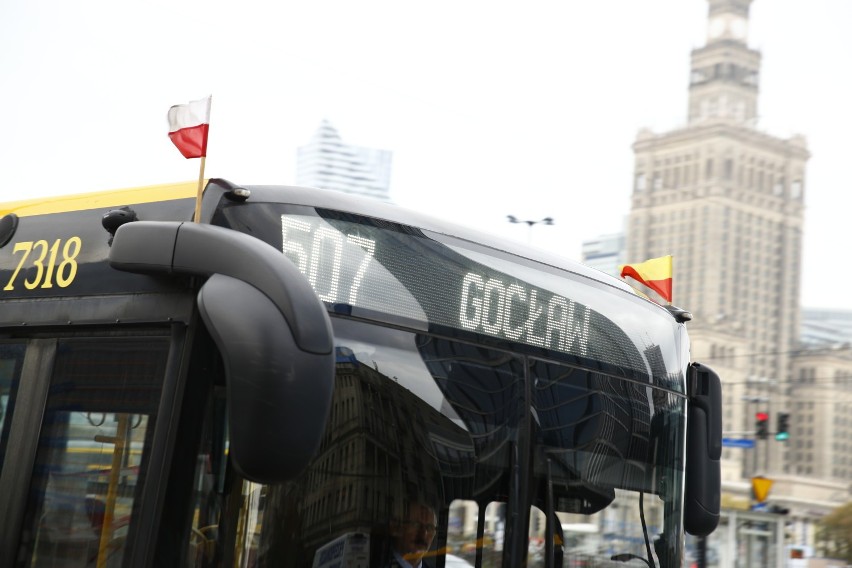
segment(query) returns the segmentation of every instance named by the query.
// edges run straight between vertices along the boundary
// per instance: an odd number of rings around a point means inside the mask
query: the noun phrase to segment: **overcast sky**
[[[291,184],[295,179],[295,148],[308,142],[323,118],[330,120],[347,143],[393,150],[392,197],[396,202],[521,240],[529,238],[526,227],[507,223],[508,213],[523,219],[556,218],[555,226],[535,226],[532,241],[578,260],[582,240],[620,230],[629,210],[633,161],[631,145],[642,126],[662,132],[685,124],[690,50],[705,44],[707,0],[434,0],[418,3],[401,0],[200,1],[2,0],[0,7],[0,173],[4,200],[197,179],[199,160],[185,160],[167,138],[166,112],[171,105],[213,95],[206,175],[245,184]],[[751,12],[750,45],[763,51],[759,127],[776,136],[804,133],[813,156],[808,166],[802,303],[806,306],[852,309],[846,282],[850,273],[852,186],[847,174],[852,128],[852,0],[755,0]]]

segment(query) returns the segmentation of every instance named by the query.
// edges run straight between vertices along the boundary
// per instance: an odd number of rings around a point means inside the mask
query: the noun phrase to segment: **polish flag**
[[[197,158],[206,156],[211,102],[212,96],[206,98],[179,105],[172,106],[168,111],[169,137],[185,158]]]

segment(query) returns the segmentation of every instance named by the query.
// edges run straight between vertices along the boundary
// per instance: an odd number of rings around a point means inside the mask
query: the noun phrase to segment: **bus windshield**
[[[223,517],[239,495],[239,519],[232,519],[235,560],[258,566],[405,566],[499,566],[563,566],[638,559],[654,566],[680,566],[685,442],[685,379],[687,339],[668,312],[606,283],[429,230],[327,210],[259,203],[224,208],[217,223],[257,236],[282,251],[303,272],[330,313],[335,338],[336,376],[331,412],[318,454],[298,479],[274,486],[244,482],[228,493],[223,461],[227,446],[226,432],[213,426],[222,420],[222,392],[209,405],[196,474],[195,516],[186,556],[198,566],[213,564],[226,553]]]

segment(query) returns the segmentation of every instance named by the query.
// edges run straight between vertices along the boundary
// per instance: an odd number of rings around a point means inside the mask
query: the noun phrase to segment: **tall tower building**
[[[689,122],[695,123],[714,118],[728,119],[740,124],[755,125],[758,114],[757,107],[759,70],[761,54],[747,46],[748,12],[752,0],[710,0],[706,45],[692,52],[689,97]]]
[[[297,159],[297,175],[296,184],[368,196],[390,202],[389,192],[392,155],[391,151],[354,146],[344,143],[337,131],[328,121],[323,120],[310,142],[298,148]]]
[[[690,325],[695,350],[702,352],[736,387],[726,389],[724,427],[726,431],[746,433],[754,430],[754,411],[778,412],[787,409],[791,376],[790,355],[799,338],[799,307],[806,164],[810,156],[802,136],[783,139],[758,130],[760,53],[747,45],[750,0],[710,0],[706,45],[692,51],[687,126],[660,135],[643,129],[635,141],[635,179],[628,225],[626,262],[631,263],[668,254],[674,255],[674,304],[691,311],[696,318]],[[753,472],[783,472],[785,465],[783,444],[776,444],[758,441],[758,449],[750,458],[740,457],[744,477]]]

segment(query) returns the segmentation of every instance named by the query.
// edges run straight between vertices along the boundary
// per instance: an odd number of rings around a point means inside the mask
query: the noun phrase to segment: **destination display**
[[[557,294],[531,286],[523,281],[478,265],[446,247],[435,247],[434,241],[342,221],[327,221],[320,218],[282,215],[282,250],[306,276],[321,299],[332,304],[344,303],[430,323],[440,324],[587,356],[589,337],[589,309]]]
[[[678,369],[667,369],[664,361],[675,362],[679,357],[659,353],[658,342],[648,340],[657,333],[672,333],[672,323],[648,322],[639,341],[632,339],[610,318],[576,299],[585,287],[588,298],[592,289],[587,283],[579,283],[564,275],[547,274],[531,266],[491,256],[481,251],[443,242],[414,228],[377,221],[332,212],[327,215],[280,214],[281,250],[297,266],[332,312],[354,314],[375,312],[424,323],[431,326],[439,325],[551,350],[632,370],[647,379],[649,373],[662,380]],[[592,291],[600,299],[601,290],[596,288]],[[341,311],[342,306],[352,307],[351,312]]]

